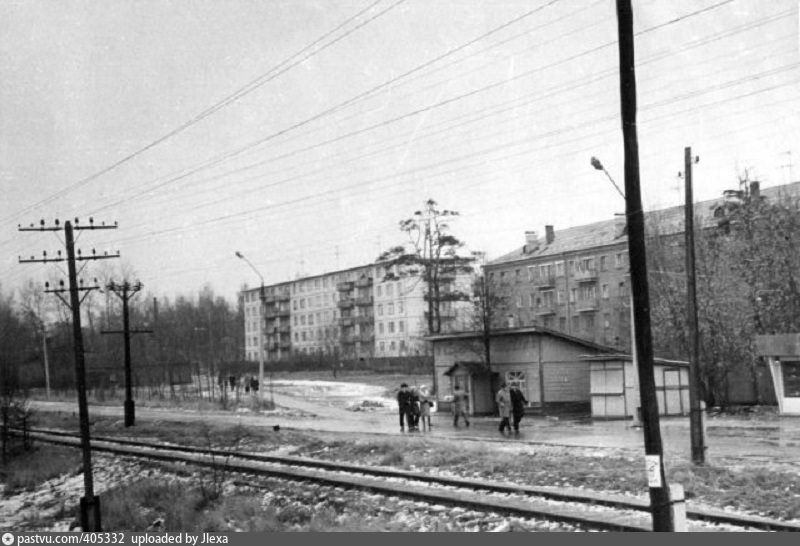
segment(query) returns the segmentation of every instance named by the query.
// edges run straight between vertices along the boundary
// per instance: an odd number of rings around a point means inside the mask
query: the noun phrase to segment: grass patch
[[[64,474],[76,472],[80,469],[81,459],[79,451],[65,447],[50,445],[42,445],[13,457],[4,465],[0,466],[0,480],[6,487],[6,495],[18,490],[34,490],[46,481]]]

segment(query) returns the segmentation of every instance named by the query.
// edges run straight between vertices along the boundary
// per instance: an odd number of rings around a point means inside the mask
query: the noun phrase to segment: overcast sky
[[[19,233],[16,224],[77,217],[120,222],[114,232],[82,232],[80,248],[121,251],[124,265],[155,295],[193,294],[208,282],[217,293],[231,298],[242,284],[258,285],[258,278],[233,252],[242,251],[270,283],[364,264],[404,238],[396,226],[431,198],[461,213],[452,230],[472,248],[496,257],[523,244],[525,230],[557,229],[607,219],[624,209],[621,197],[588,160],[597,155],[620,185],[623,180],[614,0],[385,0],[0,1],[0,285],[7,292],[29,278],[41,283],[59,272],[55,265],[18,265],[17,256],[55,252],[62,244],[53,234]],[[635,4],[641,170],[645,208],[681,204],[684,146],[701,156],[694,173],[696,198],[709,199],[734,186],[746,169],[766,187],[784,183],[800,175],[800,112],[797,2],[793,0],[646,0]],[[102,265],[89,263],[83,276],[91,278]]]

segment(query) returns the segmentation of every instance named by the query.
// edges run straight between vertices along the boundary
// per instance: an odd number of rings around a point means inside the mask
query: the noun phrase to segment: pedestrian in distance
[[[408,431],[418,431],[419,429],[420,410],[419,399],[419,394],[416,387],[412,387],[410,390],[411,396],[411,412],[410,417],[411,423]]]
[[[525,407],[528,402],[518,385],[513,385],[510,389],[510,397],[514,432],[515,436],[519,436],[519,424],[524,415]]]
[[[422,425],[422,430],[429,430],[432,428],[431,421],[431,413],[432,399],[426,385],[420,387],[418,398],[419,398],[420,418]]]
[[[499,431],[504,434],[506,427],[510,435],[511,430],[511,426],[509,421],[511,412],[511,400],[508,386],[505,382],[501,384],[501,388],[496,395],[496,402],[498,406],[499,415],[501,419],[499,427]]]
[[[458,427],[459,417],[463,417],[466,427],[470,427],[470,424],[467,413],[468,403],[468,395],[461,390],[459,386],[454,386],[453,401],[454,427]]]
[[[400,424],[401,432],[405,430],[406,424],[410,431],[412,428],[412,419],[411,415],[412,411],[412,404],[411,393],[406,383],[402,383],[398,392],[397,397]]]

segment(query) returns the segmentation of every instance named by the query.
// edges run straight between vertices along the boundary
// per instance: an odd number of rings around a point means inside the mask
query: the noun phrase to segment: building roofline
[[[591,348],[610,353],[617,353],[617,349],[574,336],[555,330],[539,326],[527,326],[523,327],[494,329],[490,332],[490,337],[499,337],[532,334],[546,335],[575,343]],[[469,331],[465,332],[457,332],[425,336],[424,339],[432,342],[459,339],[475,339],[483,337],[483,333],[478,331]]]

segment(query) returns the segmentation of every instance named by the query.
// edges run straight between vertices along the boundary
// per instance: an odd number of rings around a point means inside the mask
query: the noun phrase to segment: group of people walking
[[[421,422],[423,431],[432,429],[430,413],[433,403],[432,395],[424,385],[419,388],[409,388],[407,384],[403,382],[397,395],[401,431],[405,431],[406,427],[411,431],[418,431]],[[520,422],[524,416],[525,406],[529,403],[517,385],[510,386],[504,382],[495,397],[501,420],[499,426],[499,432],[505,435],[507,430],[509,436],[513,431],[518,437]],[[462,418],[466,427],[470,427],[470,421],[468,415],[468,396],[458,385],[453,388],[453,426],[457,428]]]
[[[432,397],[425,384],[418,389],[414,387],[409,388],[407,384],[403,383],[400,388],[397,397],[399,412],[400,428],[403,432],[407,426],[409,432],[414,431],[419,431],[422,424],[422,430],[430,430],[432,427],[430,414],[433,403]]]
[[[511,434],[512,426],[508,419],[513,418],[513,429],[515,435],[519,436],[519,425],[524,413],[525,406],[528,401],[517,385],[509,387],[508,383],[502,383],[501,388],[497,393],[495,398],[497,403],[501,420],[499,427],[500,434],[504,434],[507,428],[509,436]]]

